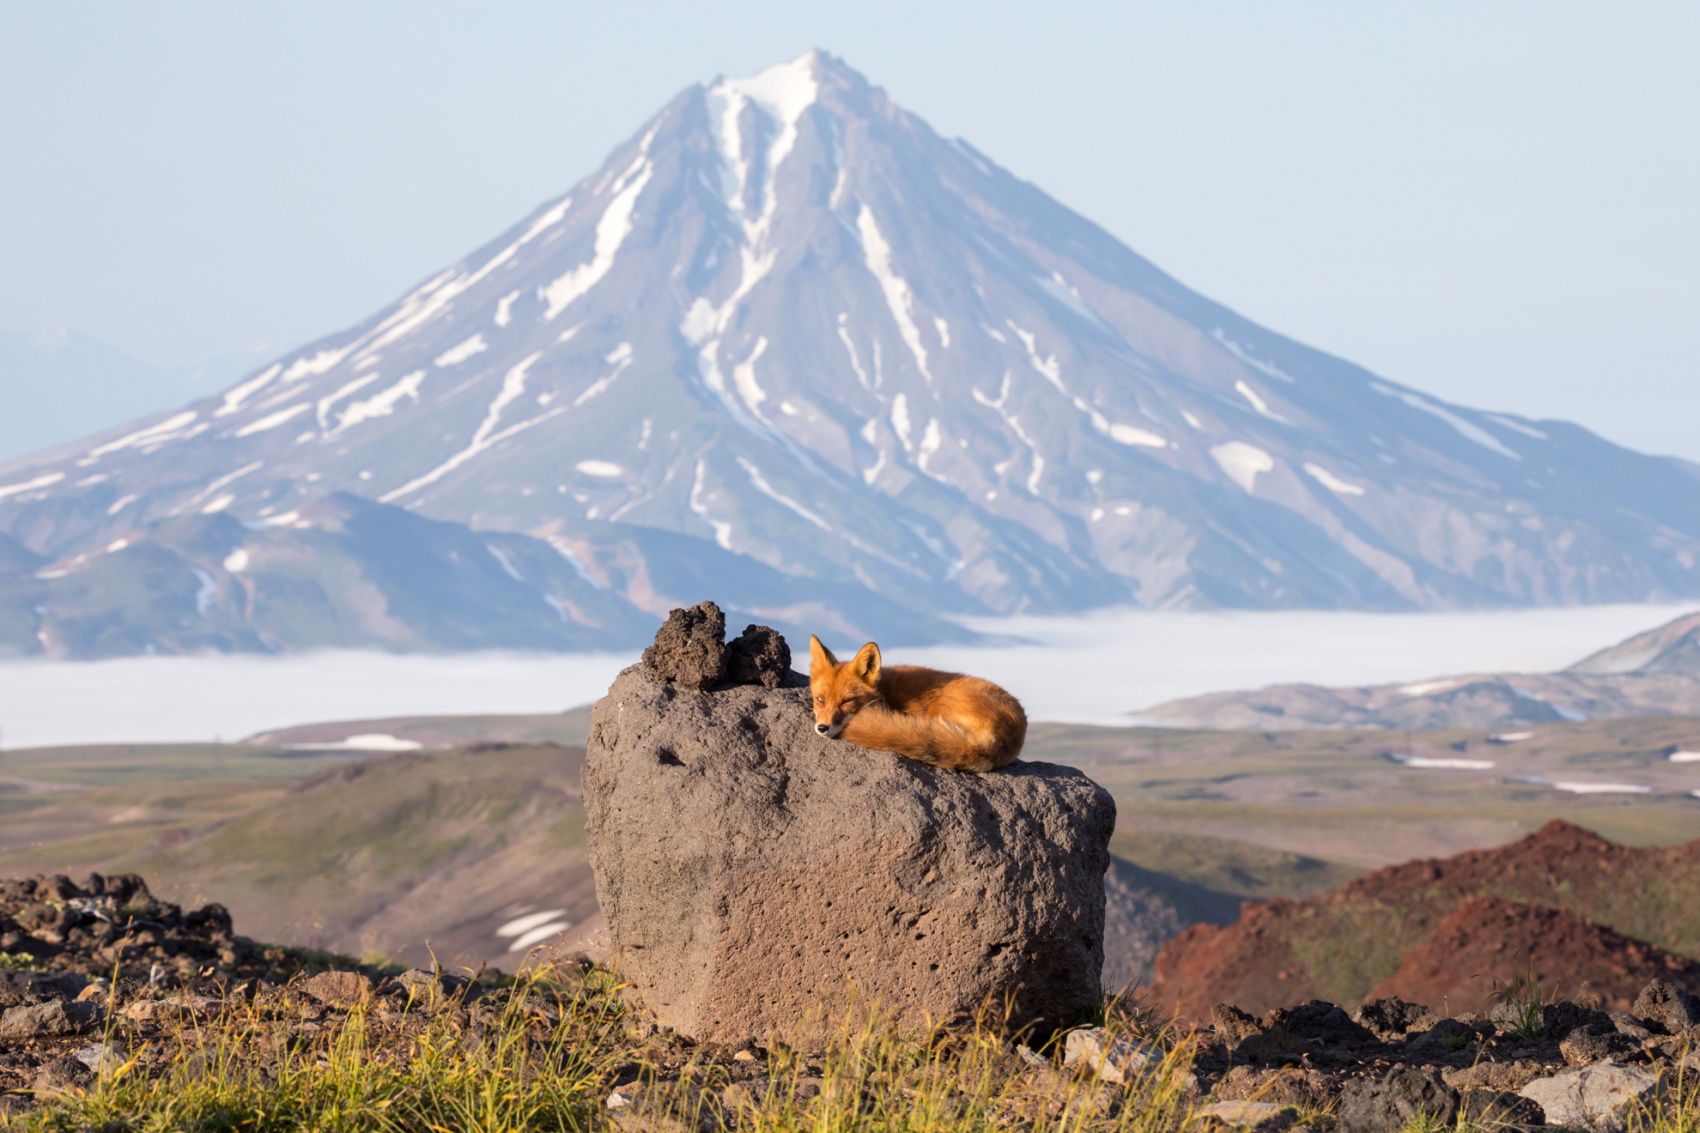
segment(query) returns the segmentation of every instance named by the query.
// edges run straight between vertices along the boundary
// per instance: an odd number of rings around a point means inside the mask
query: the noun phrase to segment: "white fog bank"
[[[1135,711],[1176,697],[1280,683],[1377,684],[1464,672],[1553,670],[1696,608],[1691,606],[1614,606],[1482,613],[1398,615],[1316,612],[1189,614],[1110,609],[1079,617],[974,620],[973,629],[1034,642],[1006,647],[943,646],[891,652],[887,663],[917,663],[973,672],[1003,684],[1023,700],[1032,719],[1106,724],[1127,723]],[[595,700],[635,654],[581,655],[482,653],[440,656],[325,652],[276,657],[247,655],[70,662],[0,662],[0,744],[7,748],[80,743],[231,739],[295,723],[408,715],[553,712]],[[796,667],[806,668],[806,642],[792,642]]]

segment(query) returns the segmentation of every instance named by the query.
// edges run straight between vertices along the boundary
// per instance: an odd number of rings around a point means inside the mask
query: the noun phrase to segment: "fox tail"
[[[875,703],[856,713],[845,726],[842,738],[866,748],[891,752],[939,767],[976,772],[989,772],[1013,762],[1023,746],[1027,720],[1018,708],[1008,719],[999,719],[971,727],[942,716],[902,714]]]

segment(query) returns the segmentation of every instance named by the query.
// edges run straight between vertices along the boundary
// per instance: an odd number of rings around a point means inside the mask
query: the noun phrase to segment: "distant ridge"
[[[1309,685],[1288,685],[1214,693],[1167,702],[1139,711],[1141,719],[1184,727],[1269,730],[1314,728],[1502,729],[1534,724],[1641,716],[1700,716],[1700,613],[1686,615],[1598,652],[1560,672],[1547,674],[1509,673],[1456,675],[1390,685],[1331,688]]]

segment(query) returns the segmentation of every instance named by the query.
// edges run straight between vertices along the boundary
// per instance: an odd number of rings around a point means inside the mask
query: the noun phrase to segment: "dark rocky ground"
[[[1687,1095],[1700,1071],[1700,1001],[1665,981],[1654,981],[1626,1012],[1511,998],[1489,1014],[1449,1016],[1396,999],[1371,1000],[1354,1013],[1318,1000],[1254,1017],[1227,1004],[1215,1008],[1208,1026],[1176,1032],[1113,1007],[1109,1030],[1080,1033],[1094,1053],[1064,1065],[1058,1044],[1050,1058],[1008,1045],[996,1064],[1012,1098],[1042,1099],[1097,1070],[1090,1104],[1106,1122],[1146,1090],[1135,1069],[1157,1048],[1180,1049],[1191,1121],[1279,1130],[1301,1123],[1348,1133],[1396,1133],[1420,1113],[1447,1125],[1623,1128],[1626,1100]],[[88,1088],[102,1065],[127,1058],[158,1074],[184,1059],[184,1045],[240,1033],[245,1056],[259,1063],[330,1040],[357,1009],[375,1049],[403,1047],[433,1026],[476,1037],[516,1011],[540,1036],[565,1025],[573,1007],[593,994],[588,962],[565,965],[572,980],[543,994],[484,973],[481,981],[428,971],[386,972],[325,956],[258,945],[236,935],[217,905],[190,912],[152,899],[140,877],[125,876],[74,883],[63,877],[0,881],[0,935],[7,957],[0,973],[0,1113],[21,1112],[60,1093]],[[832,1078],[822,1055],[746,1043],[698,1043],[611,1008],[618,1041],[582,1036],[609,1055],[598,1080],[615,1110],[673,1089],[706,1099],[722,1124],[781,1087],[794,1104],[807,1104]],[[598,993],[612,1003],[614,981],[603,979]]]

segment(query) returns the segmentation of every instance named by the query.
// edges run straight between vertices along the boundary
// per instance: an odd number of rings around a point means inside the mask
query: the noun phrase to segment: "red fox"
[[[984,773],[1006,766],[1017,758],[1024,744],[1027,722],[1022,705],[1002,687],[979,678],[916,666],[883,667],[878,644],[866,643],[849,662],[840,663],[815,635],[810,638],[810,683],[819,734],[951,769]]]

